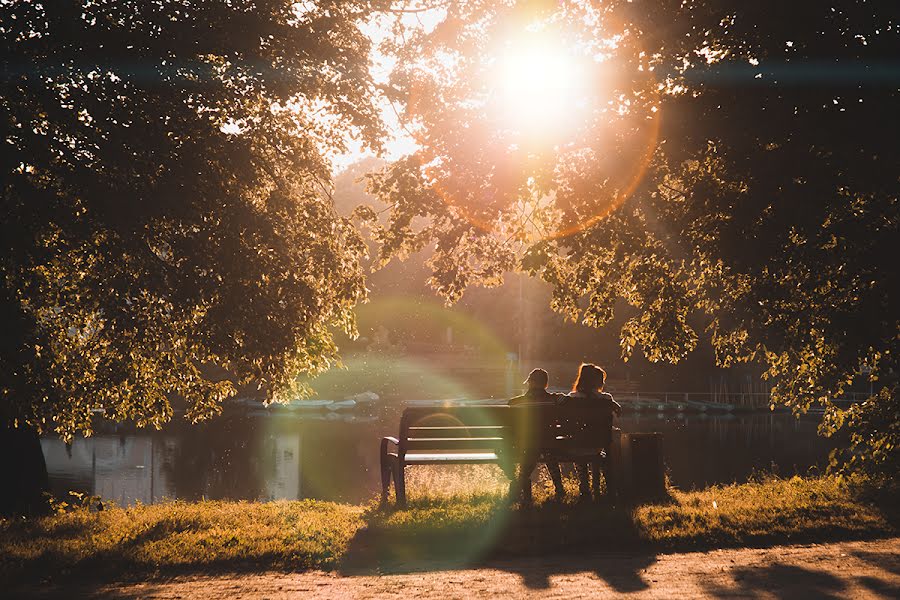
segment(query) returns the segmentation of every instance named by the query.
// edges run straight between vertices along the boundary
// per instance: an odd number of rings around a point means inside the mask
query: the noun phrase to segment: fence
[[[654,392],[632,391],[618,391],[611,389],[610,391],[619,402],[645,404],[660,404],[665,408],[682,406],[687,407],[701,405],[711,407],[748,409],[762,409],[767,408],[772,404],[771,393],[749,392]],[[843,407],[863,401],[869,397],[867,393],[850,392],[839,398],[831,399],[836,404]]]

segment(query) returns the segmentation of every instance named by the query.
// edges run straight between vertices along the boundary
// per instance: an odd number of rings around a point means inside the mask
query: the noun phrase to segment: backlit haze
[[[586,60],[583,48],[574,48],[559,37],[548,33],[539,22],[510,37],[498,41],[491,56],[485,58],[487,79],[482,83],[486,101],[503,126],[529,139],[542,138],[549,134],[571,131],[587,111]],[[385,141],[383,160],[392,161],[411,153],[418,147],[412,133],[400,124],[399,116],[401,108],[382,97],[380,101],[382,115],[391,137]],[[373,42],[371,71],[376,83],[380,85],[388,82],[395,61],[380,51],[379,46],[392,34],[390,21],[382,18],[366,24],[364,30]],[[344,171],[349,165],[376,155],[357,140],[348,140],[349,152],[332,156],[335,174]],[[436,9],[398,17],[405,26],[431,30],[445,17],[443,10]]]

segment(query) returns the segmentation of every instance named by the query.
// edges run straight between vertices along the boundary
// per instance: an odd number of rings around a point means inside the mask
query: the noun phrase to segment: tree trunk
[[[48,473],[38,434],[34,429],[22,427],[16,428],[0,425],[0,515],[38,514],[45,511],[47,506],[43,493],[49,489]]]

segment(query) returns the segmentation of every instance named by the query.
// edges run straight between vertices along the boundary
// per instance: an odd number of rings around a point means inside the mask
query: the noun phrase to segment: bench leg
[[[604,473],[607,483],[607,489],[611,499],[618,500],[624,496],[624,492],[622,450],[622,437],[619,432],[614,432],[609,446],[607,450],[606,458],[604,464]]]
[[[599,498],[600,492],[600,466],[599,459],[595,459],[591,464],[592,490],[594,499]]]
[[[405,469],[405,465],[400,460],[394,461],[394,479],[396,498],[396,504],[401,507],[406,507],[405,475],[404,473]]]
[[[525,456],[519,465],[518,474],[510,484],[509,500],[513,502],[521,497],[522,501],[526,504],[532,503],[532,486],[531,475],[537,465],[537,459]]]
[[[381,504],[383,505],[387,503],[390,485],[393,469],[392,465],[393,457],[389,456],[386,451],[382,451],[380,459],[382,492],[381,495]]]
[[[556,500],[561,501],[565,496],[565,491],[562,479],[561,471],[559,463],[552,461],[546,463],[547,469],[554,486]]]
[[[591,467],[590,463],[578,463],[575,465],[579,480],[579,494],[582,499],[589,499],[591,495],[590,484],[590,473]]]

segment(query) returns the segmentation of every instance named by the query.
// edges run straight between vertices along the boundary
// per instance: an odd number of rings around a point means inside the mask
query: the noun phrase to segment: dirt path
[[[745,597],[754,598],[900,598],[900,537],[886,540],[847,542],[800,546],[784,546],[761,549],[737,549],[651,556],[605,554],[586,557],[556,557],[491,562],[482,568],[455,570],[434,570],[378,575],[344,575],[320,572],[181,577],[143,583],[66,586],[14,591],[16,598],[92,597],[174,599],[192,598],[216,600],[260,598],[275,599],[317,596],[332,598],[396,598],[398,593],[415,598],[549,597],[568,598],[611,598],[626,595],[641,598]]]

